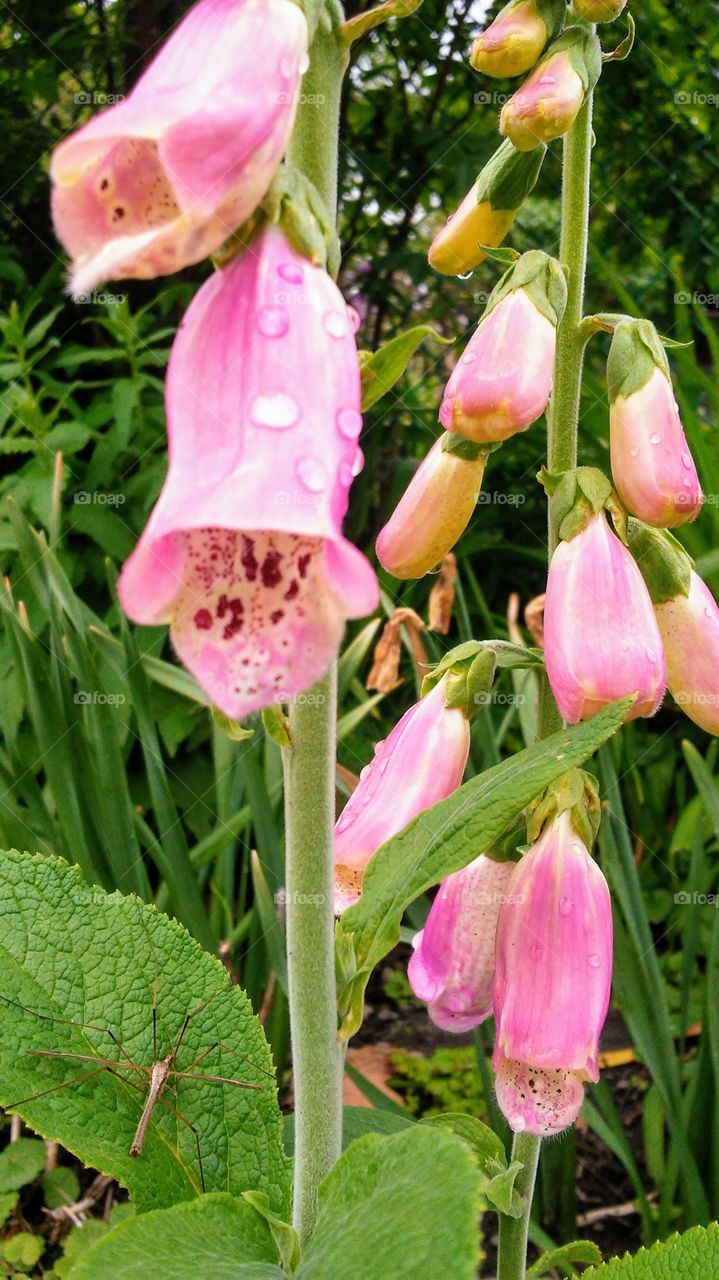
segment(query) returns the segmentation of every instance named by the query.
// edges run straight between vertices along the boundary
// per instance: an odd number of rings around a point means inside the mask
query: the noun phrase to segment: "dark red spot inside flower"
[[[281,621],[284,616],[284,612],[281,608],[272,612],[270,616],[270,620],[273,625],[275,625]]]
[[[243,535],[242,537],[243,549],[241,555],[241,562],[245,570],[248,581],[253,581],[256,579],[258,570],[258,563],[254,553],[254,548],[255,544],[253,539]]]
[[[100,186],[100,190],[103,191],[107,190],[108,186],[109,186],[109,182],[107,178],[106,178],[101,181]]]
[[[194,617],[195,626],[200,630],[209,630],[212,626],[212,616],[209,610],[203,608],[197,611]]]
[[[224,618],[229,612],[230,618],[223,630],[223,639],[230,639],[242,629],[244,608],[242,601],[238,598],[231,600],[223,593],[219,599],[217,611],[218,618]]]
[[[290,601],[294,600],[298,595],[300,588],[297,580],[293,580],[290,585],[284,596],[285,600]]]
[[[266,556],[261,569],[261,574],[262,582],[265,587],[270,588],[277,586],[282,579],[282,573],[280,567],[282,556],[279,552],[271,551]]]
[[[125,211],[123,207],[118,206],[113,209],[113,218],[115,221],[119,221],[123,219],[125,215]]]
[[[303,579],[306,577],[308,565],[311,559],[311,553],[306,553],[308,554],[301,555],[298,559],[297,565],[300,578]]]

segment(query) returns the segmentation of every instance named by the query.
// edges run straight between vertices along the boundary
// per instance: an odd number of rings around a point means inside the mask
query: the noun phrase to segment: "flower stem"
[[[343,1051],[338,1040],[334,958],[333,841],[335,810],[336,706],[338,693],[334,666],[306,695],[291,706],[289,717],[290,747],[283,750],[285,797],[288,992],[295,1103],[295,1146],[293,1222],[302,1243],[315,1227],[318,1187],[341,1154]],[[341,6],[332,1],[327,7],[334,21],[330,30],[320,21],[312,46],[310,66],[305,74],[288,159],[314,183],[332,215],[336,216],[339,104],[348,55],[337,30],[343,17]]]
[[[591,92],[564,140],[561,221],[560,261],[568,273],[568,294],[566,310],[558,328],[552,395],[548,413],[547,468],[552,473],[574,468],[577,463],[577,442],[583,360],[586,338],[581,329],[587,257],[592,136],[592,97]],[[524,1164],[515,1183],[516,1190],[526,1198],[526,1210],[519,1219],[500,1214],[498,1280],[522,1280],[526,1273],[526,1257],[529,1223],[541,1142],[539,1137],[528,1134],[515,1134],[511,1158]],[[540,692],[539,737],[546,737],[561,726],[562,719],[545,678]],[[548,521],[548,540],[550,557],[558,541],[558,521],[550,499]]]

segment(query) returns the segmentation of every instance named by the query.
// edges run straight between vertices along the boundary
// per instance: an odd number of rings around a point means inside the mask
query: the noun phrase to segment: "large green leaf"
[[[234,1200],[229,1194],[215,1193],[171,1208],[147,1213],[123,1222],[82,1256],[72,1269],[71,1280],[135,1280],[143,1274],[175,1280],[277,1280],[285,1274],[275,1262],[277,1254],[269,1228],[261,1216],[248,1203]]]
[[[584,1272],[584,1280],[712,1280],[719,1275],[719,1226],[712,1222],[708,1228],[694,1227],[681,1235],[675,1235],[646,1249],[642,1249],[633,1257],[626,1255]]]
[[[358,1139],[346,1151],[320,1188],[318,1221],[296,1275],[298,1280],[363,1280],[408,1280],[450,1277],[454,1280],[475,1280],[479,1258],[478,1217],[482,1206],[480,1173],[466,1145],[454,1135],[429,1126],[416,1125],[409,1130],[387,1137],[371,1134]]]
[[[400,923],[405,909],[425,891],[490,848],[518,813],[556,778],[569,769],[582,764],[621,724],[632,699],[624,699],[607,707],[586,722],[563,730],[529,747],[464,784],[456,793],[418,816],[376,852],[366,871],[360,901],[346,912],[338,926],[338,970],[343,976],[339,997],[343,1036],[352,1036],[361,1023],[363,994],[371,970],[399,941]]]
[[[106,894],[61,860],[14,852],[0,854],[0,993],[0,1103],[6,1106],[93,1070],[93,1063],[29,1055],[28,1050],[48,1050],[119,1060],[123,1057],[105,1030],[110,1029],[136,1064],[151,1065],[153,1058],[152,1010],[154,981],[157,973],[158,1057],[172,1049],[188,1012],[209,1000],[190,1020],[178,1057],[178,1070],[187,1070],[206,1049],[223,1042],[206,1056],[195,1072],[249,1081],[262,1086],[257,1090],[187,1079],[176,1080],[176,1093],[166,1096],[197,1131],[207,1190],[265,1190],[277,1212],[286,1210],[289,1194],[288,1164],[281,1145],[281,1123],[267,1044],[245,994],[231,983],[222,964],[201,949],[182,926],[133,898]],[[117,1178],[129,1190],[139,1211],[163,1207],[196,1196],[201,1186],[194,1133],[168,1107],[156,1106],[141,1158],[131,1159],[128,1150],[144,1102],[145,1080],[129,1071],[101,1071],[89,1080],[65,1087],[16,1107],[30,1126],[45,1136],[59,1141],[87,1164]],[[84,1029],[51,1019],[90,1023],[101,1030]],[[135,1079],[143,1091],[129,1085]]]

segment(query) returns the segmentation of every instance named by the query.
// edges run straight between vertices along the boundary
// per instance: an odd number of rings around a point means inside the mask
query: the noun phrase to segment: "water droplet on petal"
[[[638,448],[634,445],[630,450],[630,455],[633,457],[637,457],[639,452]]]
[[[339,466],[338,474],[340,482],[343,486],[348,488],[351,484],[353,479],[353,474],[352,467],[347,463],[343,463]]]
[[[285,336],[289,328],[289,319],[287,314],[282,308],[272,307],[265,307],[259,313],[257,319],[257,327],[263,336],[272,338]]]
[[[544,949],[539,943],[535,943],[531,949],[531,955],[533,959],[538,960],[543,955]]]
[[[573,909],[573,904],[569,899],[564,896],[560,898],[559,907],[560,916],[566,917],[570,915]]]
[[[472,351],[466,351],[462,357],[462,362],[466,364],[470,364],[476,361],[477,357],[476,353]]]
[[[512,1128],[515,1133],[522,1133],[526,1128],[526,1121],[524,1117],[520,1116],[513,1117]]]
[[[601,960],[599,955],[595,953],[589,954],[588,961],[589,965],[593,968],[599,968],[601,965]]]
[[[296,466],[297,475],[305,487],[312,493],[319,493],[324,490],[326,483],[326,475],[325,470],[320,460],[312,455],[306,455],[297,461]]]
[[[332,337],[340,339],[346,336],[348,329],[347,317],[338,311],[327,311],[323,317],[323,324],[325,329]]]
[[[661,441],[661,435],[655,432],[650,435],[649,440],[650,444],[654,445],[658,445]]]
[[[277,270],[281,278],[290,283],[299,284],[303,282],[303,271],[300,265],[292,262],[280,263]]]
[[[362,416],[356,409],[346,408],[338,411],[336,418],[337,427],[340,433],[346,438],[352,440],[356,439],[360,433],[362,426]]]
[[[359,447],[355,453],[351,468],[353,477],[354,477],[360,474],[364,467],[365,460],[363,452]]]
[[[687,452],[682,452],[681,456],[681,460],[684,467],[688,469],[693,469],[693,461],[690,454]]]
[[[355,308],[348,305],[347,310],[347,314],[350,330],[353,334],[358,332],[361,326],[361,317]]]
[[[291,396],[286,393],[281,392],[273,394],[256,396],[252,403],[251,410],[251,418],[255,425],[272,429],[281,430],[293,427],[296,423],[300,415],[299,407]]]
[[[280,58],[279,69],[281,76],[285,79],[289,79],[293,77],[295,65],[293,60],[287,57]]]
[[[308,68],[310,64],[310,60],[308,54],[303,53],[299,60],[298,69],[300,74],[304,75]]]

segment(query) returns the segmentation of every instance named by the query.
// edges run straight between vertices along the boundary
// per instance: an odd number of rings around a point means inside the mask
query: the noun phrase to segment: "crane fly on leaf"
[[[195,1070],[217,1048],[241,1060],[252,1061],[219,1039],[203,1050],[185,1069],[178,1069],[177,1060],[191,1019],[220,995],[225,995],[233,987],[218,991],[186,1014],[173,1047],[163,1056],[158,1056],[157,1017],[157,976],[156,972],[153,993],[152,1023],[153,1043],[153,1059],[151,1064],[135,1062],[112,1030],[95,1024],[76,1021],[38,1012],[1,994],[0,1000],[43,1020],[109,1036],[121,1056],[115,1059],[63,1050],[27,1049],[25,1053],[34,1057],[92,1064],[92,1068],[72,1078],[5,1105],[5,1111],[13,1110],[47,1095],[86,1081],[105,1071],[144,1097],[144,1103],[129,1150],[130,1157],[139,1158],[142,1154],[148,1127],[156,1105],[166,1108],[192,1133],[195,1142],[202,1189],[204,1193],[205,1185],[198,1129],[165,1097],[166,1090],[180,1080],[185,1080],[262,1091],[263,1085],[226,1076],[205,1074]],[[253,1063],[254,1068],[274,1080],[273,1074]]]

